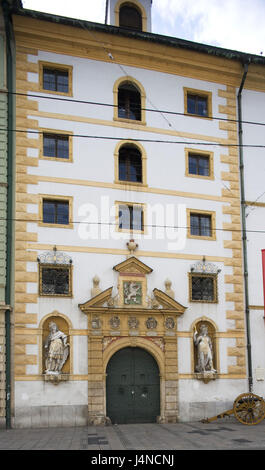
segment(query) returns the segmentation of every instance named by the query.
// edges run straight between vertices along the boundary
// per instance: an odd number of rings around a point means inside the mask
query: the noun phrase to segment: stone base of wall
[[[88,423],[88,411],[86,405],[65,405],[61,406],[37,406],[16,408],[13,426],[15,428],[35,428],[64,427],[71,427],[86,426]]]
[[[191,422],[200,421],[203,419],[214,417],[223,412],[233,408],[233,401],[219,401],[217,402],[199,402],[187,403],[187,402],[179,404],[179,417],[178,422]],[[224,419],[232,419],[230,417]]]

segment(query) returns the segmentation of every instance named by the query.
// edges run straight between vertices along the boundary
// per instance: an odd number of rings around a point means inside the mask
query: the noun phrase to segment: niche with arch
[[[207,318],[201,318],[193,324],[192,332],[193,352],[192,358],[193,360],[193,371],[197,379],[202,379],[206,384],[209,380],[217,379],[218,362],[219,362],[218,358],[217,329],[215,324]]]

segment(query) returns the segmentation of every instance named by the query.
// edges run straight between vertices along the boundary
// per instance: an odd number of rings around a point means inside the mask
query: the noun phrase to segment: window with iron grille
[[[39,294],[42,296],[72,296],[72,284],[71,265],[51,265],[39,264]]]
[[[217,303],[217,276],[213,274],[204,274],[206,275],[201,274],[189,273],[190,281],[190,301],[195,302],[208,302]]]
[[[122,181],[142,183],[142,156],[140,151],[136,147],[132,146],[125,145],[120,148],[119,153],[119,180]]]
[[[69,159],[69,137],[70,136],[61,134],[43,133],[43,155],[44,157],[48,157],[62,159]]]

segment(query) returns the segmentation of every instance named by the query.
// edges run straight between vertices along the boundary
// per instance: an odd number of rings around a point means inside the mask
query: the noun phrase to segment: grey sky
[[[167,35],[198,42],[255,54],[265,53],[265,0],[153,0],[152,17],[152,33]],[[24,8],[42,11],[75,18],[81,18],[85,20],[104,23],[105,17],[105,0],[22,0]]]

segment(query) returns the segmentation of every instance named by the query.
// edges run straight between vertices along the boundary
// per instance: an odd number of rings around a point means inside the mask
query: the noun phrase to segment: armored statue
[[[49,322],[49,329],[50,333],[46,339],[44,346],[46,358],[45,365],[46,367],[45,374],[60,374],[63,366],[68,358],[69,352],[69,345],[67,342],[67,337],[64,333],[59,330],[57,324],[54,322]]]
[[[204,373],[205,372],[210,372],[217,373],[213,366],[213,347],[211,338],[208,333],[208,328],[206,324],[202,324],[200,328],[200,332],[198,333],[195,326],[194,339],[194,343],[197,350],[197,364],[195,368],[196,372]]]

